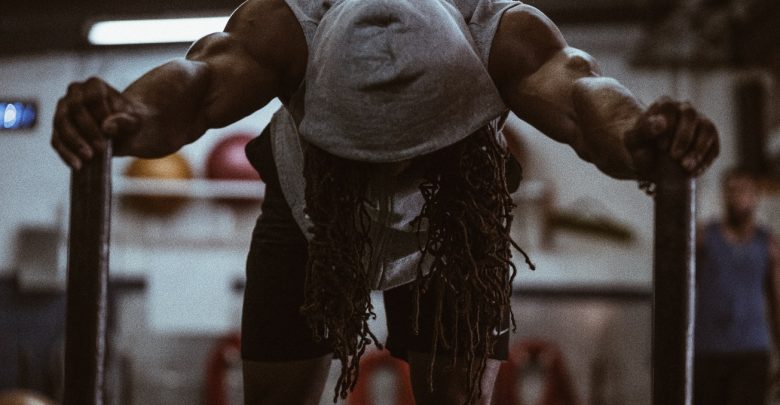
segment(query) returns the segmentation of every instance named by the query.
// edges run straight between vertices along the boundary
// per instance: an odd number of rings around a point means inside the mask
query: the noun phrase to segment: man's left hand
[[[686,102],[675,101],[668,98],[661,98],[650,106],[639,118],[625,140],[627,148],[632,157],[638,177],[642,180],[657,180],[656,166],[659,153],[667,154],[680,164],[683,169],[692,176],[699,176],[709,167],[719,153],[719,137],[717,129],[711,121]]]

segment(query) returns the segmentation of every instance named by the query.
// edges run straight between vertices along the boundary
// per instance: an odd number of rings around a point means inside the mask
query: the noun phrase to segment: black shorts
[[[694,361],[693,401],[694,405],[709,405],[756,404],[761,405],[765,403],[768,391],[770,358],[770,353],[762,350],[757,352],[695,354]]]
[[[316,358],[331,352],[329,347],[315,341],[305,319],[298,311],[304,300],[305,269],[308,256],[306,239],[293,218],[291,211],[281,191],[271,151],[269,135],[267,127],[263,134],[247,145],[247,154],[267,185],[261,213],[254,231],[246,267],[246,285],[242,315],[242,359],[257,361],[290,361]],[[415,335],[412,329],[414,296],[410,284],[383,291],[388,332],[386,346],[393,356],[406,360],[408,350],[430,354],[432,350],[435,305],[433,294],[422,296],[420,311],[420,333]],[[491,358],[506,360],[510,333],[503,333],[494,347]],[[448,320],[445,315],[445,328]]]

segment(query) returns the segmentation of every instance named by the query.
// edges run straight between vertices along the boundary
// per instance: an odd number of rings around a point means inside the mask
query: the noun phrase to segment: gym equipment
[[[207,158],[206,169],[206,177],[213,179],[238,180],[260,180],[260,176],[254,168],[246,158],[245,149],[247,143],[253,139],[253,136],[246,134],[239,133],[233,135],[227,136],[214,145]]]
[[[110,226],[111,188],[111,167],[112,149],[109,141],[104,151],[98,151],[92,159],[84,164],[81,169],[72,171],[68,258],[64,384],[63,405],[102,405],[104,401],[106,351],[108,259]]]
[[[561,352],[555,344],[547,341],[530,339],[521,341],[512,347],[508,361],[501,364],[495,387],[493,403],[511,405],[555,405],[560,404],[575,405],[580,404],[573,386]],[[529,379],[533,379],[535,373],[541,378],[539,386],[535,387],[538,392],[532,392],[538,401],[532,403],[528,402],[526,385]]]
[[[228,372],[231,367],[236,367],[240,360],[240,334],[236,332],[222,337],[218,340],[215,346],[211,351],[206,364],[205,381],[205,392],[204,405],[229,405],[228,379]]]
[[[410,378],[409,367],[407,363],[391,356],[387,350],[376,350],[367,353],[360,359],[360,376],[354,389],[349,395],[347,399],[347,405],[369,405],[374,402],[371,395],[371,388],[372,376],[376,374],[379,370],[386,370],[393,374],[395,382],[395,387],[394,404],[403,405],[410,405],[415,403],[412,391]]]
[[[0,393],[0,405],[55,405],[55,402],[49,398],[45,396],[30,390],[16,389],[11,390]]]
[[[177,152],[161,158],[153,159],[147,159],[137,158],[132,161],[125,171],[125,175],[129,177],[156,179],[192,179],[193,173],[190,164],[184,156]]]
[[[262,179],[257,171],[247,159],[245,150],[246,146],[254,137],[248,134],[238,133],[225,137],[213,146],[208,155],[206,165],[206,177],[215,180],[229,180],[258,181]],[[237,197],[222,197],[214,200],[219,203],[226,204],[234,209],[256,209],[259,205],[259,200],[255,198]]]
[[[679,164],[667,157],[659,159],[659,178],[655,192],[655,226],[653,292],[652,387],[654,405],[689,405],[692,401],[693,335],[695,300],[695,180],[685,174]]]
[[[193,171],[187,159],[179,153],[174,153],[162,158],[154,159],[134,159],[125,170],[125,175],[132,178],[156,180],[184,180],[193,178]],[[164,216],[169,215],[177,211],[186,203],[186,199],[181,197],[165,196],[133,195],[122,197],[123,202],[130,208],[148,214]]]

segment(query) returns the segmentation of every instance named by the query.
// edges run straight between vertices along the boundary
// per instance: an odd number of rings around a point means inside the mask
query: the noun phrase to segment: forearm
[[[644,107],[629,91],[614,79],[602,77],[584,77],[575,81],[572,91],[572,101],[575,113],[574,118],[578,134],[573,138],[572,146],[583,158],[595,164],[601,171],[615,178],[628,179],[635,179],[637,176],[632,157],[626,147],[625,138],[644,111]]]
[[[632,156],[626,146],[625,139],[645,109],[629,91],[614,79],[599,76],[599,68],[589,55],[572,48],[564,48],[532,74],[516,82],[509,81],[503,92],[507,104],[519,116],[553,139],[571,146],[581,158],[596,165],[604,173],[612,177],[623,179],[634,179],[638,177]]]
[[[121,153],[149,157],[159,156],[171,153],[201,136],[210,127],[204,109],[210,84],[210,75],[208,65],[204,63],[182,59],[177,59],[152,70],[137,80],[124,90],[123,94],[133,106],[140,119],[141,127],[139,132],[122,143]]]

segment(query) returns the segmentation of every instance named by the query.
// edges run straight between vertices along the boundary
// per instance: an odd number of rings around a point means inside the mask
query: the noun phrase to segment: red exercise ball
[[[236,180],[260,180],[260,176],[251,164],[246,158],[245,149],[247,143],[253,139],[252,135],[240,133],[227,136],[217,142],[210,152],[207,158],[206,169],[206,177],[213,179]]]
[[[193,171],[187,159],[178,152],[158,159],[144,159],[140,158],[134,159],[124,172],[126,176],[140,179],[159,180],[184,180],[193,178]],[[148,214],[159,215],[169,215],[181,208],[187,200],[183,197],[142,195],[144,196],[129,196],[124,198],[130,207]]]

